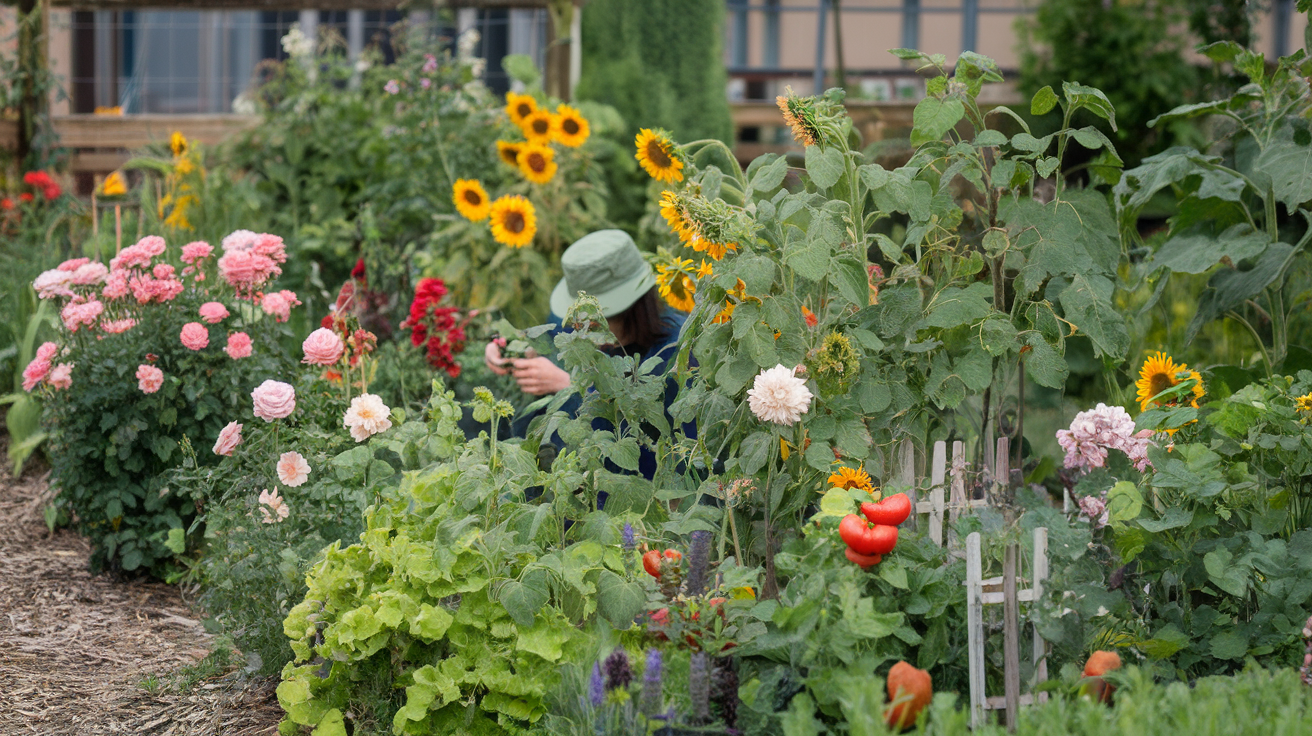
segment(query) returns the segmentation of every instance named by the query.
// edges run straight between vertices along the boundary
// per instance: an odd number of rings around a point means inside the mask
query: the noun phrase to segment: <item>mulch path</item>
[[[176,587],[145,580],[127,580],[107,575],[93,576],[88,572],[89,543],[69,530],[48,531],[41,512],[51,498],[43,472],[29,470],[21,480],[10,479],[7,467],[0,467],[0,732],[6,735],[85,736],[104,734],[147,734],[151,736],[251,736],[275,733],[282,712],[272,691],[277,681],[251,680],[237,670],[216,676],[181,693],[172,675],[180,668],[194,665],[211,652],[213,642]],[[152,675],[165,686],[150,694],[140,684]],[[0,460],[5,457],[0,439]]]

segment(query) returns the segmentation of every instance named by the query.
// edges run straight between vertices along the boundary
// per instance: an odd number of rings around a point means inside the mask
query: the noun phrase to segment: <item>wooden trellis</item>
[[[928,515],[929,537],[941,547],[946,541],[951,549],[957,546],[950,528],[945,536],[944,522],[946,514],[949,525],[957,520],[964,511],[989,506],[988,498],[974,499],[967,494],[965,472],[966,465],[964,445],[961,441],[954,441],[951,467],[946,463],[946,442],[938,441],[934,443],[930,468],[930,487],[927,500],[916,500],[915,483],[906,479],[914,476],[914,457],[910,442],[904,442],[900,448],[896,476],[900,485],[910,487],[916,513]],[[999,438],[996,443],[996,462],[991,470],[986,467],[986,472],[991,472],[994,488],[1007,486],[1009,472],[1008,438]]]

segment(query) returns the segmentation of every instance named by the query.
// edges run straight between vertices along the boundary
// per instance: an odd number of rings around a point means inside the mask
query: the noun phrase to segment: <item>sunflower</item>
[[[712,264],[704,259],[703,258],[700,264],[696,271],[696,275],[698,279],[713,275],[713,268]]]
[[[1146,359],[1140,371],[1140,378],[1136,381],[1137,395],[1142,411],[1146,411],[1153,403],[1153,398],[1160,393],[1181,383],[1178,374],[1187,372],[1188,378],[1196,380],[1192,389],[1193,397],[1189,403],[1196,408],[1198,399],[1204,395],[1205,391],[1200,374],[1196,371],[1190,371],[1185,363],[1176,364],[1171,357],[1159,351]]]
[[[847,467],[841,467],[833,474],[829,475],[828,482],[833,488],[850,489],[861,489],[869,492],[874,490],[871,478],[864,470],[863,466],[855,469]]]
[[[100,194],[104,196],[119,196],[127,193],[127,188],[125,180],[120,172],[116,171],[108,175],[102,183],[100,190]]]
[[[658,266],[657,283],[659,287],[659,295],[664,298],[669,305],[681,311],[690,312],[695,306],[694,298],[695,284],[686,272],[692,265],[692,260],[675,258],[672,264]]]
[[[528,246],[532,241],[536,233],[536,220],[535,209],[529,200],[519,195],[504,195],[492,203],[490,208],[491,230],[494,239],[505,245],[516,248]]]
[[[537,103],[533,97],[513,92],[507,92],[505,111],[512,122],[518,125],[522,125],[524,120],[530,115],[539,110]]]
[[[690,246],[697,252],[704,252],[715,261],[719,261],[723,259],[727,252],[732,251],[736,252],[737,248],[737,243],[719,243],[699,238],[695,238]]]
[[[474,222],[482,221],[489,216],[490,208],[488,195],[478,180],[458,179],[453,186],[453,201],[458,212],[467,219]]]
[[[590,125],[577,109],[567,105],[562,104],[557,107],[557,119],[558,123],[555,140],[566,147],[579,147],[586,141],[590,134]]]
[[[179,131],[174,131],[170,138],[170,147],[173,155],[176,159],[186,154],[188,147],[188,142],[184,135]]]
[[[518,167],[518,153],[524,144],[522,143],[499,140],[496,142],[499,158],[505,163],[513,167]]]
[[[687,243],[694,237],[695,227],[687,217],[676,193],[672,191],[667,190],[662,192],[662,197],[660,203],[660,212],[670,228],[679,238],[683,242]]]
[[[539,109],[523,119],[519,125],[527,141],[545,144],[552,140],[558,127],[559,122],[556,116],[545,110]]]
[[[791,88],[785,88],[785,95],[777,96],[776,101],[777,105],[781,111],[786,124],[791,130],[796,141],[801,142],[805,146],[815,145],[822,138],[816,120],[816,112],[809,98],[800,98],[793,96]]]
[[[531,181],[540,184],[544,184],[550,181],[556,173],[558,166],[554,160],[554,150],[545,144],[530,142],[521,147],[517,157],[518,168],[525,177]]]
[[[1305,412],[1312,412],[1312,392],[1303,396],[1297,397],[1295,399],[1297,410]]]
[[[683,181],[681,170],[684,166],[677,153],[676,148],[666,135],[661,132],[643,128],[635,138],[636,152],[635,157],[647,173],[656,180],[669,183]]]

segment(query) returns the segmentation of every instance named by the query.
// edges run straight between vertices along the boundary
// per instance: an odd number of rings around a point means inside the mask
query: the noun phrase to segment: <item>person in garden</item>
[[[590,233],[572,244],[562,255],[561,264],[564,275],[550,296],[551,322],[559,329],[565,316],[582,293],[598,299],[617,342],[602,349],[610,355],[641,356],[643,360],[654,357],[660,358],[653,374],[662,375],[677,352],[677,339],[686,318],[685,314],[668,306],[659,296],[653,271],[628,234],[616,228]],[[498,344],[494,341],[487,344],[484,357],[487,368],[500,375],[512,374],[521,390],[536,397],[569,389],[573,382],[572,376],[548,357],[536,356],[510,359],[503,357]],[[643,476],[651,480],[656,469],[656,457],[649,448],[641,449],[639,468]],[[672,379],[667,383],[665,400],[667,411],[678,390]],[[577,411],[580,401],[576,396],[562,408],[570,415]],[[597,420],[598,429],[611,429],[605,420]],[[690,423],[683,430],[691,436],[695,429]]]

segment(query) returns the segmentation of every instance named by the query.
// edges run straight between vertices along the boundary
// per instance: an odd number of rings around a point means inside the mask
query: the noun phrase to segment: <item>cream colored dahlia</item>
[[[392,426],[390,419],[390,408],[386,406],[378,396],[366,393],[354,398],[344,418],[344,424],[350,431],[351,435],[357,442],[361,442],[373,435],[387,430]]]
[[[813,396],[807,387],[804,380],[796,376],[793,370],[780,364],[773,368],[764,370],[756,377],[753,387],[747,392],[750,409],[757,418],[768,422],[790,426],[797,422],[803,414],[807,413]]]

